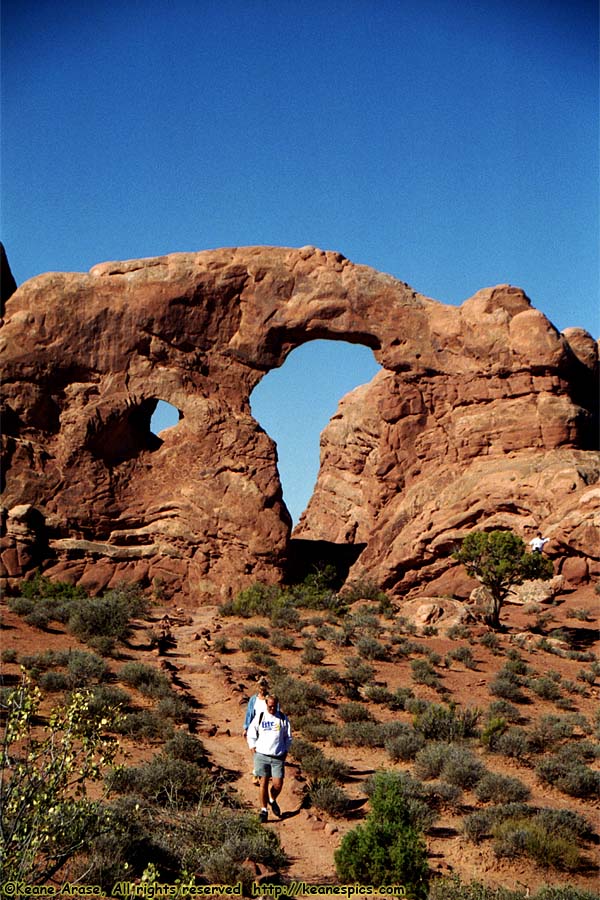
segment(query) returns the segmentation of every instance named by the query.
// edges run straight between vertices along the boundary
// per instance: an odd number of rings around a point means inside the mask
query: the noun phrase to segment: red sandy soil
[[[197,734],[214,763],[236,774],[235,786],[245,806],[258,809],[258,791],[250,778],[251,757],[241,733],[246,700],[253,691],[256,668],[238,646],[250,621],[220,616],[216,606],[182,610],[175,603],[153,608],[152,619],[157,621],[166,610],[175,619],[176,646],[162,658],[147,648],[144,631],[150,624],[141,622],[136,638],[125,652],[128,657],[163,667],[176,677],[176,683],[201,704]],[[276,831],[291,862],[286,878],[317,884],[337,883],[333,855],[344,834],[355,826],[368,811],[363,781],[379,768],[411,770],[411,763],[392,764],[385,751],[351,747],[342,748],[321,744],[326,755],[345,761],[351,768],[351,780],[343,787],[355,802],[351,818],[334,819],[302,804],[307,782],[298,765],[291,760],[280,800],[282,819],[271,817],[267,827]],[[575,875],[540,868],[528,860],[497,860],[488,840],[478,845],[468,841],[461,831],[462,816],[481,806],[471,792],[464,792],[460,814],[455,810],[444,811],[426,839],[431,869],[437,875],[457,874],[465,881],[478,879],[489,885],[534,890],[544,884],[573,884],[593,890],[598,889],[598,844],[585,848],[589,866]],[[439,635],[412,638],[442,655],[463,644],[470,646],[478,665],[474,672],[457,661],[439,671],[452,699],[460,706],[486,708],[494,698],[487,688],[504,661],[514,635],[531,630],[536,616],[525,608],[507,605],[501,614],[506,631],[500,634],[503,653],[495,656],[477,640],[487,629],[483,626],[472,627],[473,644]],[[579,648],[598,652],[599,597],[590,585],[559,597],[557,605],[543,608],[555,617],[545,628],[575,629]],[[576,810],[598,827],[598,801],[573,798],[541,783],[531,766],[496,754],[486,754],[479,748],[488,769],[517,777],[531,788],[530,804]],[[19,655],[81,644],[59,627],[45,633],[29,627],[2,604],[1,648],[15,648]],[[538,676],[550,671],[581,685],[576,675],[591,664],[562,657],[535,647],[535,640],[528,648],[517,648]],[[376,680],[392,690],[399,686],[412,687],[416,695],[439,703],[440,697],[433,688],[413,683],[409,659],[392,662],[368,662],[376,668]],[[298,677],[310,678],[310,668],[301,664],[299,651],[310,628],[295,636],[296,650],[276,651],[277,661]],[[585,695],[571,694],[574,710],[593,722],[600,690],[597,683],[585,686]],[[521,708],[528,728],[541,714],[565,715],[564,711],[532,694],[534,702]],[[325,664],[340,667],[355,650],[318,641],[327,652]],[[129,765],[152,755],[158,747],[126,741]],[[372,705],[375,716],[380,722],[399,717],[410,723],[412,716]],[[3,664],[5,684],[15,681],[19,669],[13,664]],[[585,621],[567,616],[567,611],[588,609],[593,620]],[[216,652],[215,637],[226,637],[228,652]],[[335,722],[335,705],[342,701],[333,697],[327,717]],[[302,609],[303,619],[318,615]],[[268,621],[252,619],[252,624],[268,625]],[[113,661],[115,672],[121,663]]]

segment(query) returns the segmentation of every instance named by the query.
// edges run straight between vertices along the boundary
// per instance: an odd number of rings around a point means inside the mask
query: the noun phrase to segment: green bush
[[[412,900],[426,900],[428,893],[429,872],[425,844],[419,831],[411,824],[406,799],[400,786],[382,775],[376,784],[371,800],[371,809],[363,826],[359,826],[345,835],[335,855],[336,870],[341,883],[355,882],[377,886],[392,883],[402,884]]]
[[[174,735],[165,745],[163,749],[164,754],[170,757],[192,763],[198,766],[209,766],[209,761],[205,748],[201,741],[193,735],[187,732],[177,731]]]

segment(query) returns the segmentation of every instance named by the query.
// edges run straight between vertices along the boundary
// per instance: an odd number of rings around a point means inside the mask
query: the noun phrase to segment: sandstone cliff
[[[598,570],[599,547],[597,422],[598,349],[591,337],[577,328],[560,335],[519,289],[504,286],[483,290],[457,309],[421,296],[405,284],[329,251],[255,247],[101,264],[86,274],[49,273],[27,282],[8,300],[0,340],[4,362],[3,433],[4,468],[2,575],[10,583],[38,565],[96,590],[129,578],[160,583],[168,594],[179,587],[197,603],[207,596],[223,596],[254,579],[279,580],[284,574],[290,543],[290,519],[282,501],[274,444],[252,417],[248,399],[257,382],[301,343],[316,338],[343,339],[369,346],[384,369],[373,381],[345,398],[323,437],[322,468],[315,495],[294,536],[302,539],[367,544],[351,574],[367,574],[398,594],[435,577],[440,585],[452,567],[448,554],[454,540],[471,527],[505,523],[524,533],[529,526],[551,529],[557,563],[585,576]],[[180,423],[157,438],[150,431],[150,418],[159,398],[180,410]]]

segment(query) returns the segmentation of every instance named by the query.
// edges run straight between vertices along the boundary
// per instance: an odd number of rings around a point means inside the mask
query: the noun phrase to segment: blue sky
[[[598,337],[598,11],[593,0],[483,0],[471,3],[446,0],[344,0],[296,3],[283,1],[99,0],[86,4],[53,0],[5,0],[2,12],[2,235],[17,282],[49,270],[85,271],[98,261],[248,244],[317,245],[395,275],[429,297],[458,304],[480,288],[507,281],[523,288],[559,329],[581,325]],[[308,404],[294,477],[309,493],[315,476],[306,459],[315,452],[326,404],[316,399],[314,386],[342,368],[356,384],[372,377],[373,362],[368,350],[357,360],[344,345],[336,345],[342,357],[331,363],[321,345],[296,351],[311,356],[295,364],[292,356],[278,374],[295,365],[286,383],[297,391],[299,374],[307,375]],[[284,472],[285,434],[277,439],[287,502],[292,506]]]

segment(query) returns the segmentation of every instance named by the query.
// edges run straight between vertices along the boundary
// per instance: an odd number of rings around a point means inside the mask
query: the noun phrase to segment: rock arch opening
[[[170,425],[175,413],[178,421],[183,416],[176,408],[158,398],[147,398],[141,402],[109,416],[100,429],[94,433],[88,443],[88,448],[93,454],[111,468],[136,457],[144,451],[154,452],[163,445],[163,440],[158,434]],[[159,417],[155,422],[156,409],[161,406]],[[163,407],[170,407],[166,412]]]
[[[151,433],[158,437],[164,431],[177,425],[183,417],[182,412],[176,407],[167,401],[159,399],[158,400],[150,421],[150,429]]]
[[[282,366],[267,373],[253,391],[250,400],[253,415],[277,445],[279,475],[283,492],[283,498],[295,526],[309,503],[319,471],[320,453],[320,435],[336,412],[340,400],[353,389],[370,381],[381,368],[370,349],[364,345],[334,340],[316,339],[301,345],[291,352]],[[341,581],[364,548],[364,544],[335,544],[324,541],[297,540],[292,537],[289,548],[288,579],[298,581],[314,568],[325,564],[334,565]]]

